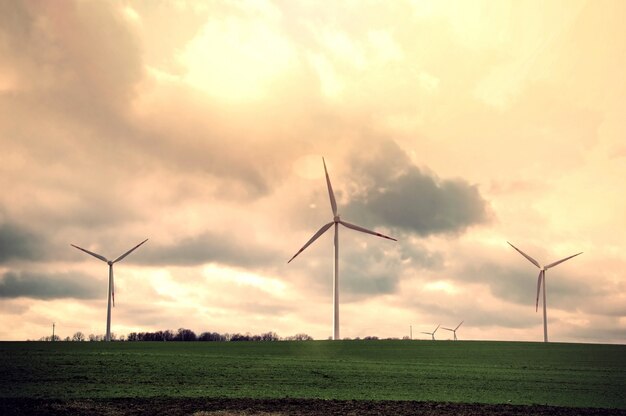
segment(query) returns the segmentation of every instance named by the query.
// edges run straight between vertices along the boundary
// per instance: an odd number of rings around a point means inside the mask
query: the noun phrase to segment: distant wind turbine
[[[432,332],[422,332],[420,333],[431,335],[433,341],[435,341],[435,334],[438,329],[439,329],[440,325],[440,323],[435,330],[431,333]]]
[[[457,340],[456,330],[462,325],[464,321],[462,321],[457,327],[453,329],[442,327],[442,329],[450,331],[452,331],[454,335],[454,341],[458,341]]]
[[[538,305],[541,288],[543,287],[543,315],[544,337],[544,342],[548,342],[547,321],[546,298],[545,273],[548,269],[553,267],[574,257],[582,254],[582,252],[575,254],[544,266],[542,266],[534,259],[507,241],[507,243],[533,264],[540,269],[537,285],[536,308],[536,312],[538,309]]]
[[[113,265],[123,259],[140,246],[145,243],[149,239],[146,239],[114,260],[109,260],[103,256],[80,247],[73,244],[70,245],[105,262],[109,265],[109,278],[108,293],[107,316],[107,322],[106,335],[105,340],[110,342],[111,336],[110,326],[111,322],[111,300],[113,300],[113,306],[115,306],[114,293]]]
[[[289,263],[325,232],[334,225],[334,261],[333,284],[334,310],[333,327],[334,327],[333,338],[335,340],[340,339],[339,322],[339,287],[338,254],[339,250],[338,227],[341,224],[348,228],[365,233],[371,234],[380,237],[395,241],[396,239],[387,236],[341,220],[337,212],[337,205],[325,163],[325,160],[323,159],[325,174],[332,212],[334,217],[333,221],[321,227],[307,242],[288,262]]]

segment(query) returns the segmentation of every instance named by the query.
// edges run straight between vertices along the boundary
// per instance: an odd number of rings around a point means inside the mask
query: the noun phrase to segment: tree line
[[[259,335],[235,333],[232,334],[228,333],[222,334],[215,332],[203,332],[198,335],[192,330],[185,328],[180,328],[176,331],[168,330],[162,330],[154,332],[131,332],[126,336],[122,335],[118,337],[115,333],[111,333],[111,341],[118,341],[137,342],[146,341],[178,341],[191,342],[195,341],[214,342],[260,341],[307,341],[314,339],[305,333],[299,333],[292,336],[284,337],[280,337],[276,332],[267,332]],[[67,336],[62,340],[58,335],[40,337],[39,341],[104,341],[104,335],[98,335],[90,334],[87,336],[79,330],[71,336]]]

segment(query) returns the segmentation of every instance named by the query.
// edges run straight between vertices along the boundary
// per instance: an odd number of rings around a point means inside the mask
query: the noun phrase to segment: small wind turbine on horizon
[[[453,341],[457,341],[456,329],[457,330],[462,325],[464,321],[461,321],[461,322],[457,327],[453,329],[442,327],[442,329],[450,331],[452,331],[454,335],[453,339],[455,340]]]
[[[110,326],[111,322],[111,299],[113,302],[113,306],[115,306],[114,293],[113,265],[123,259],[140,246],[145,243],[149,239],[146,239],[114,260],[109,260],[103,256],[80,247],[70,243],[70,245],[92,256],[93,256],[109,265],[109,282],[108,289],[107,312],[107,323],[105,340],[110,342],[111,336]]]
[[[431,335],[433,341],[435,341],[435,334],[438,329],[439,329],[440,325],[440,323],[435,330],[431,333],[432,332],[421,332],[422,334],[426,334]]]
[[[542,266],[534,259],[507,241],[508,244],[533,264],[540,269],[537,284],[536,311],[538,311],[538,304],[539,300],[540,292],[543,286],[543,315],[544,337],[544,342],[548,342],[547,321],[546,298],[545,273],[548,269],[579,255],[583,253],[582,252],[575,254],[544,266]]]
[[[321,227],[306,243],[288,262],[289,263],[325,232],[334,225],[334,256],[333,287],[334,309],[333,318],[333,340],[340,339],[339,322],[339,280],[338,257],[339,248],[338,229],[339,224],[351,229],[395,241],[396,239],[341,220],[337,210],[337,205],[325,163],[324,157],[322,158],[333,217],[333,221]]]

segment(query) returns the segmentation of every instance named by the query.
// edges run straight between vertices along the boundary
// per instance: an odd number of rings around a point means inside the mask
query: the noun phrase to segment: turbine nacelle
[[[342,220],[340,220],[340,216],[338,215],[334,216],[334,220],[333,218],[334,223],[338,223]]]

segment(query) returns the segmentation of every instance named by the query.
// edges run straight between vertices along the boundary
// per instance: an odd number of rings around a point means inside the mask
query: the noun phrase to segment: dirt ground
[[[357,415],[361,416],[380,415],[399,415],[443,416],[454,415],[464,416],[475,415],[540,416],[607,415],[626,416],[626,409],[585,409],[534,405],[529,406],[444,403],[399,401],[350,401],[302,399],[202,399],[140,398],[142,399],[83,400],[4,399],[0,399],[0,415],[104,415],[108,416],[121,415],[158,415],[225,416],[299,416],[322,415]]]

